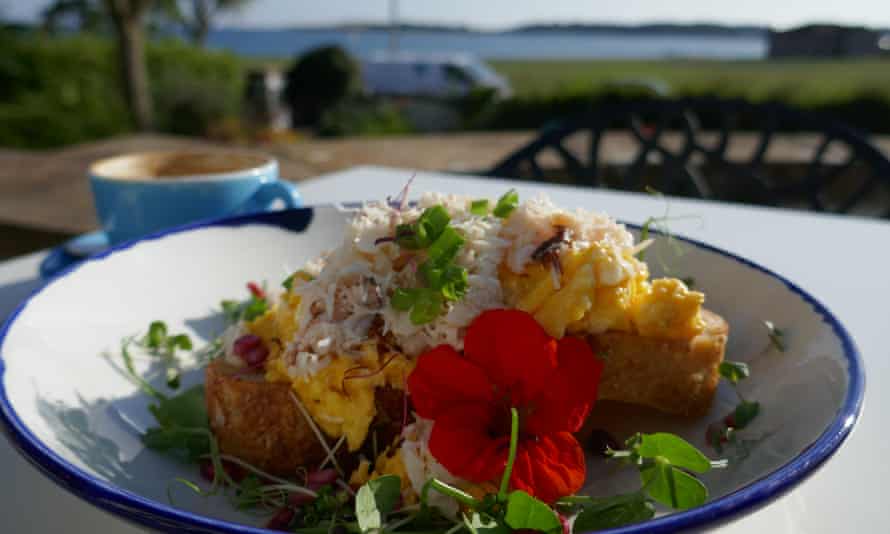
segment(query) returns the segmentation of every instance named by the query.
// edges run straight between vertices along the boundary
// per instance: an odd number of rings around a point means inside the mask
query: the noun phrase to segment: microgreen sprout
[[[723,452],[724,445],[737,442],[736,432],[745,428],[759,415],[761,407],[759,402],[747,400],[742,394],[738,387],[740,382],[750,377],[750,370],[746,362],[722,361],[718,369],[719,375],[729,383],[738,399],[738,403],[733,411],[721,420],[708,426],[706,434],[708,443],[719,453]]]
[[[650,233],[654,230],[665,236],[668,244],[672,251],[675,257],[681,257],[686,253],[675,238],[668,223],[681,220],[690,219],[696,219],[701,221],[701,217],[697,215],[684,215],[672,216],[670,213],[670,202],[661,192],[647,185],[646,192],[665,201],[665,208],[664,213],[660,216],[650,216],[644,222],[641,228],[639,241],[642,243],[650,239]],[[656,257],[663,270],[668,275],[671,271],[670,266],[660,252]],[[645,248],[637,252],[637,256],[640,261],[645,261]],[[691,287],[691,283],[686,285]]]
[[[766,328],[771,345],[781,352],[785,352],[786,348],[785,337],[784,331],[776,327],[773,322],[764,319],[763,323]]]
[[[149,326],[147,334],[135,343],[145,349],[152,356],[160,358],[165,366],[166,385],[172,389],[177,389],[180,384],[180,366],[176,354],[177,349],[188,351],[192,350],[193,346],[190,337],[185,334],[169,335],[167,325],[162,321],[153,321]]]

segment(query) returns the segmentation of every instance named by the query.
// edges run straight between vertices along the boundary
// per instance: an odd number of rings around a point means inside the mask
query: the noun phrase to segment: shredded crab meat
[[[521,274],[530,261],[543,261],[549,266],[555,287],[560,287],[559,254],[570,248],[584,248],[595,242],[611,259],[598,268],[597,279],[606,284],[616,284],[634,274],[635,263],[623,259],[636,251],[631,233],[606,215],[581,210],[569,211],[557,208],[545,197],[534,198],[519,205],[506,221],[491,215],[480,216],[470,213],[471,197],[427,192],[414,207],[404,204],[402,195],[392,203],[369,203],[360,208],[347,226],[342,243],[303,269],[315,278],[294,286],[293,292],[301,298],[296,317],[297,333],[288,346],[288,372],[293,376],[311,376],[326,364],[325,355],[359,356],[370,336],[386,337],[394,349],[412,357],[440,344],[448,344],[461,351],[466,328],[482,311],[506,306],[498,274],[501,265]],[[421,286],[417,266],[424,260],[423,251],[403,250],[394,239],[398,225],[416,222],[425,209],[435,206],[445,207],[451,219],[449,224],[465,240],[454,262],[467,270],[468,289],[461,300],[447,302],[443,313],[428,323],[420,325],[412,323],[409,312],[393,310],[388,301],[396,289]]]

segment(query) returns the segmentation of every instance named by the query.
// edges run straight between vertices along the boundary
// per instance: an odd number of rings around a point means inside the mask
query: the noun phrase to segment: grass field
[[[518,96],[539,96],[590,91],[607,85],[630,80],[651,80],[666,84],[673,94],[683,95],[713,93],[723,96],[737,96],[757,100],[771,98],[803,105],[819,102],[844,100],[854,96],[869,95],[890,97],[890,58],[883,59],[828,60],[711,61],[677,60],[587,60],[553,61],[488,61],[492,66],[510,80]]]

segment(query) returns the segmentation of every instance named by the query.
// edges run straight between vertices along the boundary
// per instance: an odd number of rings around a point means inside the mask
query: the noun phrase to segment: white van
[[[405,54],[385,54],[362,60],[361,65],[362,76],[365,89],[369,94],[379,96],[407,96],[444,98],[465,96],[477,88],[492,88],[500,98],[512,97],[512,90],[508,81],[498,74],[482,61],[470,55],[425,56]]]

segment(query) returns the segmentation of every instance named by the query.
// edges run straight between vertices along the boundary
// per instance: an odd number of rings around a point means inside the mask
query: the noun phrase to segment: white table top
[[[675,232],[725,248],[781,273],[821,300],[850,331],[866,363],[867,387],[864,413],[851,436],[834,457],[799,487],[763,509],[723,528],[722,533],[796,533],[877,532],[890,530],[890,520],[884,514],[886,480],[890,480],[890,464],[883,456],[890,435],[882,422],[881,411],[890,409],[890,388],[882,387],[882,382],[890,382],[890,346],[884,337],[890,329],[890,276],[890,223],[851,217],[843,217],[678,199],[671,201],[671,214],[697,214],[702,220],[675,221],[671,226]],[[4,440],[0,440],[0,469],[8,482],[0,487],[0,515],[3,532],[65,532],[71,534],[103,532],[141,532],[64,492],[26,463]],[[411,189],[415,192],[433,190],[495,197],[514,186],[523,198],[545,191],[560,205],[598,209],[623,220],[638,223],[664,212],[664,202],[648,195],[573,188],[424,172],[418,174]],[[412,173],[407,170],[362,167],[305,181],[299,185],[307,205],[395,196]],[[37,268],[43,252],[0,263],[0,320],[4,319],[29,292],[38,286]]]

